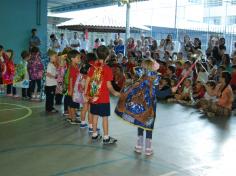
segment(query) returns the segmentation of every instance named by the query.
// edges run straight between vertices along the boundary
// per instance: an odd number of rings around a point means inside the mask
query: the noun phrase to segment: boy
[[[46,77],[46,83],[45,87],[46,99],[45,108],[46,112],[50,113],[55,113],[59,112],[52,106],[54,106],[54,102],[55,92],[57,84],[57,72],[56,67],[57,57],[57,53],[55,51],[51,50],[49,50],[48,53],[49,59],[50,57],[50,62],[48,63]]]
[[[110,137],[108,134],[108,116],[110,116],[110,106],[109,91],[114,95],[116,96],[120,96],[120,93],[115,91],[112,86],[111,82],[113,79],[112,71],[110,67],[109,67],[105,64],[105,60],[109,57],[109,50],[107,47],[103,46],[99,46],[97,49],[97,56],[98,58],[92,66],[90,67],[86,81],[85,91],[86,95],[85,96],[88,101],[89,99],[90,105],[90,111],[92,115],[93,119],[93,129],[92,140],[98,140],[102,137],[98,134],[97,130],[98,116],[102,117],[103,119],[103,129],[104,133],[103,144],[112,144],[117,142],[118,141],[114,138]]]
[[[68,104],[69,118],[67,119],[69,123],[73,125],[76,124],[80,124],[81,122],[80,120],[76,118],[76,111],[79,106],[79,103],[74,102],[72,97],[73,97],[74,88],[75,84],[77,78],[80,73],[79,67],[78,63],[79,64],[81,60],[80,57],[80,53],[76,50],[75,49],[70,51],[69,50],[68,57],[71,61],[71,63],[69,69],[69,76],[68,93]]]

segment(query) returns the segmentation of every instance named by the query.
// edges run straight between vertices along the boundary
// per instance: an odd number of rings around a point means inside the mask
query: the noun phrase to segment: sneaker
[[[55,113],[57,113],[60,112],[56,109],[54,109],[50,112]]]
[[[142,146],[140,146],[136,145],[135,148],[135,152],[139,154],[143,153],[142,152]]]
[[[35,99],[36,97],[36,95],[32,95],[32,99]]]
[[[68,116],[70,114],[68,112],[64,112],[63,115],[64,116]]]
[[[37,95],[36,98],[37,99],[41,99],[41,95]]]
[[[103,143],[104,145],[115,144],[117,141],[117,139],[110,137],[107,139],[103,139]]]
[[[151,156],[153,153],[153,149],[149,148],[146,148],[145,151],[145,155],[147,156]]]
[[[5,95],[8,97],[12,97],[14,95],[10,94]]]
[[[19,95],[15,95],[12,97],[16,98],[19,98]]]
[[[97,136],[92,136],[92,140],[94,141],[98,141],[102,139],[102,137],[99,133]]]
[[[89,128],[89,133],[93,133],[93,128]],[[101,129],[97,128],[97,132],[101,131],[99,130]]]
[[[73,125],[81,124],[81,121],[78,119],[74,119],[76,120],[70,120],[70,122],[69,123]]]
[[[71,119],[69,118],[65,118],[65,121],[70,122],[71,122]]]
[[[80,124],[80,128],[87,128],[88,126],[88,124],[84,123],[86,124]]]

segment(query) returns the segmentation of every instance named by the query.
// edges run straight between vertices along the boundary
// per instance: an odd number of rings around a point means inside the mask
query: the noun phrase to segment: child
[[[171,84],[171,79],[167,78],[162,78],[160,81],[160,83],[158,87],[157,93],[156,95],[158,100],[167,100],[167,99],[172,97]]]
[[[15,68],[13,60],[13,50],[9,49],[6,51],[6,55],[8,56],[6,60],[5,58],[6,67],[6,71],[4,75],[3,76],[3,81],[6,86],[7,84],[7,96],[15,96],[16,94],[16,90],[17,89],[13,88],[13,80],[15,72]]]
[[[80,73],[79,67],[78,63],[79,64],[81,60],[80,59],[80,53],[76,50],[72,50],[68,52],[68,57],[71,61],[71,63],[69,67],[69,76],[68,93],[68,104],[69,118],[67,119],[69,123],[73,125],[76,124],[80,124],[81,122],[80,120],[76,118],[76,113],[78,106],[79,108],[79,103],[74,102],[72,96],[73,98],[73,95],[75,84],[77,78]]]
[[[112,82],[112,85],[115,90],[119,92],[120,92],[123,87],[124,87],[125,83],[126,80],[125,75],[121,66],[116,66],[118,67],[113,68],[113,72],[114,78]]]
[[[65,71],[66,67],[65,60],[67,56],[66,54],[62,53],[62,55],[58,57],[57,76],[57,83],[55,95],[55,103],[56,105],[60,105],[62,104],[63,92],[63,84]]]
[[[85,94],[85,84],[87,77],[88,71],[91,66],[91,64],[93,64],[96,59],[96,55],[93,53],[88,53],[86,57],[86,61],[83,65],[80,70],[81,75],[82,73],[81,89],[82,89],[81,93],[84,94]],[[87,111],[91,108],[90,107],[89,103],[84,101],[83,104],[83,108],[82,108],[80,116],[81,116],[81,121],[80,128],[86,128],[88,126],[85,121],[87,112],[88,112],[88,116],[89,130],[89,134],[92,134],[93,132],[93,125],[92,127],[93,121],[92,114]],[[98,129],[97,130],[98,132]]]
[[[138,136],[137,145],[135,146],[135,150],[137,153],[141,153],[143,148],[143,134],[146,129],[145,153],[148,156],[152,155],[153,151],[151,143],[152,137],[152,130],[154,129],[154,125],[156,116],[156,94],[159,77],[156,71],[159,69],[159,64],[151,59],[147,59],[142,62],[143,74],[134,84],[130,86],[125,88],[121,95],[120,99],[117,105],[115,112],[118,116],[134,125],[138,126]]]
[[[199,73],[198,71],[197,81],[199,81],[203,83],[206,83],[208,81],[208,77],[209,75],[207,71],[207,64],[205,63],[199,63],[198,65],[197,63],[198,69]]]
[[[185,77],[184,76],[189,70],[191,66],[191,62],[188,60],[184,63],[182,73],[181,72],[181,77]],[[191,79],[193,78],[193,73],[192,70],[188,77]]]
[[[180,94],[176,94],[175,97],[175,98],[181,102],[184,101],[190,101],[192,97],[191,98],[192,86],[191,87],[192,82],[191,79],[187,79],[184,81],[184,85],[183,90]]]
[[[234,98],[232,88],[231,90],[230,83],[231,79],[231,75],[229,72],[225,71],[223,71],[220,78],[220,82],[217,89],[216,94],[218,96],[218,100],[215,102],[210,102],[204,107],[203,111],[210,117],[218,116],[222,117],[228,117],[231,115],[232,107],[232,103]]]
[[[29,76],[27,68],[28,61],[30,58],[30,53],[27,51],[22,51],[21,53],[21,57],[22,59],[20,63],[20,64],[17,65],[16,70],[16,74],[14,78],[14,86],[22,89],[22,98],[26,100],[30,98],[29,81]]]
[[[201,81],[197,81],[194,87],[193,94],[193,96],[194,100],[198,100],[204,97],[205,93],[205,89]]]
[[[57,72],[56,67],[57,57],[57,53],[55,51],[51,50],[49,50],[48,53],[49,59],[50,57],[50,62],[48,63],[46,75],[46,82],[45,89],[46,99],[45,108],[46,112],[50,113],[54,113],[58,112],[54,107],[54,102],[55,92],[57,84]]]
[[[28,62],[28,69],[30,81],[30,96],[32,99],[39,100],[41,96],[41,81],[43,77],[43,63],[42,65],[39,49],[36,47],[32,47],[31,51],[31,57],[29,61]],[[37,83],[37,90],[35,94],[35,87]]]
[[[98,59],[95,62],[90,68],[87,77],[85,89],[86,95],[85,94],[86,99],[90,102],[90,111],[93,117],[93,129],[92,140],[98,140],[101,138],[97,131],[98,116],[102,117],[103,121],[103,132],[104,130],[103,144],[112,144],[117,142],[118,141],[114,138],[110,137],[108,131],[108,116],[110,116],[110,104],[109,91],[114,95],[119,97],[120,93],[115,91],[112,86],[111,82],[113,79],[112,71],[110,67],[109,67],[105,64],[105,60],[109,57],[109,50],[107,47],[103,46],[99,46],[97,49],[97,55]]]
[[[182,63],[179,61],[178,60],[175,64],[176,68],[176,76],[179,81],[180,78],[183,70],[182,66]]]
[[[233,65],[232,68],[231,78],[232,77],[230,84],[233,90],[236,90],[236,65]]]
[[[5,60],[4,55],[5,57],[4,48],[1,44],[0,46],[0,95],[3,95],[5,93],[3,81],[3,75],[6,71],[6,67]]]

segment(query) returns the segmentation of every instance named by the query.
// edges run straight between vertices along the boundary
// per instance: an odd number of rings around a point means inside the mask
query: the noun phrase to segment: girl
[[[233,96],[233,92],[230,85],[231,77],[230,73],[226,71],[223,71],[220,78],[219,84],[217,87],[215,94],[218,98],[219,99],[215,102],[210,102],[204,107],[203,111],[210,117],[219,116],[228,117],[231,115],[232,107],[232,103],[234,98]]]
[[[137,71],[137,74],[142,73],[141,77],[133,84],[123,89],[120,99],[115,110],[116,114],[123,119],[137,126],[138,126],[138,136],[137,145],[135,146],[135,150],[137,153],[141,153],[143,148],[143,141],[144,129],[146,132],[145,149],[145,153],[148,157],[153,154],[153,151],[151,143],[152,139],[152,132],[154,125],[156,114],[156,96],[157,86],[159,81],[159,77],[156,71],[159,69],[159,64],[153,60],[149,59],[143,61],[141,71]]]
[[[60,56],[59,56],[58,60],[57,73],[57,83],[55,95],[55,99],[56,105],[60,105],[62,104],[63,92],[63,83],[65,71],[66,67],[65,60],[67,56],[68,55],[64,54]]]
[[[30,97],[29,88],[29,77],[27,67],[28,61],[30,57],[30,53],[27,51],[22,51],[21,53],[21,57],[22,59],[20,63],[20,64],[17,65],[16,70],[16,74],[14,78],[14,86],[17,87],[22,88],[22,98],[24,99],[28,99]]]
[[[15,96],[16,94],[16,88],[13,88],[13,80],[15,72],[15,68],[13,60],[13,50],[9,49],[6,51],[6,55],[8,56],[6,60],[5,59],[6,63],[6,71],[4,75],[3,76],[3,81],[5,85],[6,83],[7,87],[7,96]]]
[[[82,98],[84,93],[85,93],[85,82],[87,78],[87,74],[89,69],[90,68],[92,63],[96,60],[96,55],[93,53],[88,53],[86,57],[86,61],[82,66],[80,70],[80,72],[81,78],[82,78],[80,83],[79,84],[78,89],[80,93],[82,96]],[[83,104],[83,107],[80,114],[81,120],[80,128],[86,128],[88,125],[87,125],[85,120],[86,118],[86,114],[88,113],[89,133],[90,135],[93,131],[92,124],[93,121],[91,113],[88,112],[88,111],[90,108],[89,103],[84,101],[83,97],[82,100],[83,99],[81,103]]]
[[[32,99],[36,99],[39,100],[41,95],[41,81],[43,77],[43,63],[42,65],[39,49],[37,47],[33,47],[31,50],[31,57],[29,61],[28,62],[28,69],[30,81],[30,95]],[[37,83],[37,90],[35,94],[35,87]]]
[[[3,95],[5,93],[3,81],[3,75],[6,71],[6,66],[5,61],[6,57],[5,59],[6,54],[4,53],[4,49],[2,45],[0,45],[0,94]]]
[[[175,98],[181,102],[183,101],[187,102],[185,101],[190,101],[192,97],[191,98],[192,89],[192,85],[191,87],[192,82],[191,79],[187,79],[184,81],[184,85],[183,90],[181,93],[175,95]]]

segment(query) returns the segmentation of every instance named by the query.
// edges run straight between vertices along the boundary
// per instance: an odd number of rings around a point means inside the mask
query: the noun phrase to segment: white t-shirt
[[[88,49],[88,40],[83,40],[81,41],[81,45],[80,49],[85,49],[83,50],[88,51],[89,47]]]
[[[50,42],[50,48],[56,52],[58,52],[56,53],[60,52],[60,48],[57,48],[59,46],[60,47],[60,45],[57,39],[53,41],[51,39]]]
[[[65,39],[61,39],[59,40],[60,46],[60,52],[62,52],[65,48],[69,46],[69,44],[67,40]]]
[[[57,73],[56,67],[50,62],[49,63],[47,67],[47,73],[49,73],[53,76],[55,77]],[[57,80],[54,78],[53,78],[46,76],[46,86],[56,86],[57,84]]]
[[[81,45],[81,43],[79,39],[74,39],[74,38],[70,40],[70,44],[72,48],[77,50],[78,52],[80,49],[80,47],[72,47],[72,45],[79,45],[77,44]]]

